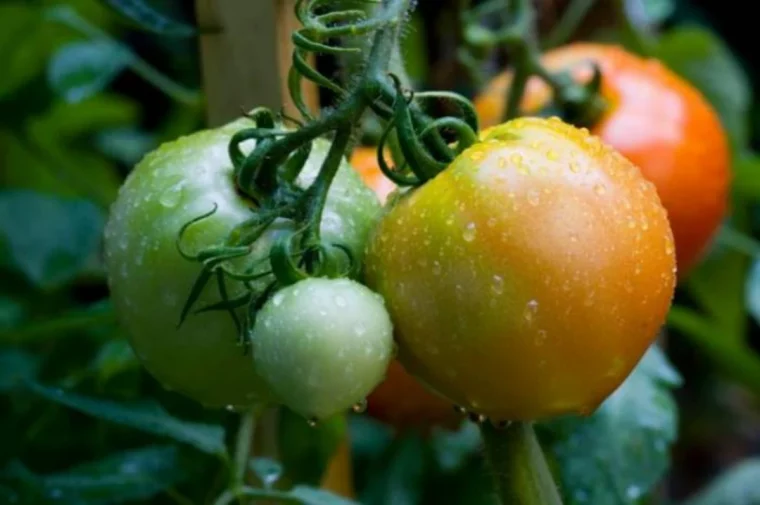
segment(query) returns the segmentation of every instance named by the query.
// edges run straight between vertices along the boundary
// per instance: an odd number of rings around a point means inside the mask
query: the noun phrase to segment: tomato
[[[358,282],[348,279],[309,278],[280,290],[268,301],[258,315],[252,336],[253,358],[257,369],[281,402],[295,412],[309,419],[319,420],[333,416],[362,402],[383,378],[393,353],[393,327],[382,298]]]
[[[383,204],[387,199],[389,194],[396,189],[396,185],[381,172],[377,159],[377,148],[368,146],[358,146],[353,151],[350,160],[351,165],[357,170],[365,183],[376,192],[376,193]]]
[[[177,329],[181,310],[200,271],[200,265],[180,257],[175,244],[181,225],[219,206],[216,214],[189,227],[182,241],[182,247],[191,252],[221,243],[233,227],[251,216],[251,203],[237,193],[227,152],[228,141],[235,132],[253,124],[246,118],[220,128],[198,132],[166,144],[146,156],[128,176],[111,210],[105,236],[105,258],[113,303],[134,349],[147,369],[166,387],[182,393],[209,407],[244,406],[271,398],[271,393],[237,342],[237,331],[229,314],[220,310],[192,315]],[[364,243],[381,210],[378,200],[347,163],[341,167],[330,190],[321,225],[321,233],[326,240],[346,243],[360,259]],[[329,146],[325,139],[314,142],[311,156],[297,182],[303,187],[314,180]],[[255,245],[248,262],[265,257],[274,238],[291,229],[291,223],[282,221],[272,225]],[[196,307],[201,307],[220,301],[216,282],[207,285]],[[230,298],[242,292],[242,285],[230,282],[228,287]]]
[[[544,66],[553,71],[573,68],[578,81],[587,79],[592,74],[586,60],[598,64],[603,74],[602,93],[610,107],[591,131],[638,166],[646,178],[653,182],[668,213],[675,239],[679,275],[682,279],[702,257],[726,213],[730,180],[731,159],[727,138],[718,116],[702,95],[690,84],[655,59],[643,59],[618,47],[589,43],[576,43],[550,51],[543,58]],[[492,126],[501,122],[507,87],[511,78],[511,72],[504,72],[493,79],[474,102],[483,126]],[[534,77],[529,83],[522,105],[526,112],[536,111],[551,98],[549,90],[543,82]]]
[[[393,360],[390,364],[384,381],[374,389],[368,398],[368,404],[367,413],[374,418],[401,430],[408,430],[413,429],[425,431],[434,426],[441,426],[447,428],[454,428],[459,425],[462,419],[454,410],[451,402],[433,393],[407,372],[397,360]]]
[[[594,136],[556,119],[522,118],[483,132],[481,141],[464,151],[438,176],[400,199],[383,217],[368,245],[365,277],[368,286],[385,297],[394,324],[399,360],[412,374],[452,402],[470,411],[497,420],[534,420],[567,413],[587,413],[593,410],[624,380],[653,341],[668,311],[675,287],[675,259],[672,232],[654,186],[628,160]]]

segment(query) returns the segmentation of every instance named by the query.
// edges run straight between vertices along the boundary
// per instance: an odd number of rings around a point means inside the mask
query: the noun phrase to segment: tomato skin
[[[377,159],[377,148],[369,146],[359,146],[354,149],[350,158],[350,164],[357,170],[365,184],[374,190],[381,202],[385,203],[390,193],[396,189],[396,185],[381,172]]]
[[[727,211],[731,161],[729,144],[718,115],[698,90],[657,60],[641,58],[619,47],[592,43],[575,43],[547,52],[542,60],[549,70],[556,71],[577,66],[576,79],[582,82],[591,76],[586,60],[598,64],[603,73],[602,94],[611,105],[591,131],[638,166],[646,178],[653,182],[668,213],[675,239],[679,277],[684,278],[703,256]],[[507,71],[497,75],[474,101],[481,123],[485,127],[500,124],[511,73]],[[522,103],[523,111],[536,111],[551,99],[550,91],[543,82],[534,77],[529,83]]]
[[[283,404],[308,419],[324,419],[343,412],[366,398],[382,379],[393,353],[393,326],[381,297],[358,282],[347,279],[309,278],[282,289],[272,297],[258,314],[252,337],[253,357],[256,367]]]
[[[368,398],[367,414],[400,430],[419,430],[425,432],[434,426],[439,426],[452,429],[458,426],[463,418],[454,411],[452,403],[432,392],[406,371],[398,360],[393,360],[390,364],[384,381],[375,388]]]
[[[454,411],[450,402],[429,390],[405,370],[395,358],[389,365],[385,379],[373,391],[368,398],[367,414],[378,420],[401,430],[427,430],[433,426],[440,426],[454,429],[461,421],[461,416]],[[365,183],[376,192],[382,203],[387,202],[389,195],[396,189],[396,185],[382,173],[377,162],[377,147],[360,146],[354,149],[350,162],[359,173]]]
[[[238,130],[251,127],[251,120],[241,119],[217,129],[200,131],[165,144],[145,157],[127,177],[111,210],[105,233],[105,258],[112,300],[120,320],[127,331],[132,346],[147,370],[166,387],[177,391],[209,407],[245,407],[255,402],[272,400],[272,394],[237,343],[237,331],[228,313],[218,311],[190,315],[181,327],[177,328],[181,309],[200,270],[200,265],[180,257],[175,242],[182,225],[218,206],[215,214],[189,228],[182,241],[182,247],[192,253],[223,241],[234,226],[251,217],[250,204],[236,192],[227,147],[231,136]],[[322,235],[326,240],[345,243],[359,254],[381,210],[378,200],[346,163],[340,169],[329,194],[321,226]],[[243,262],[252,262],[267,255],[273,240],[293,226],[283,221],[273,224],[255,245],[252,253]],[[314,142],[312,155],[297,182],[306,185],[315,178],[329,145],[324,139]],[[214,282],[207,284],[196,308],[220,301]],[[241,284],[228,282],[229,297],[243,293]]]
[[[366,261],[366,284],[385,297],[394,324],[400,360],[408,371],[455,404],[497,420],[533,420],[569,413],[587,413],[593,410],[624,380],[654,340],[670,306],[675,284],[675,259],[672,233],[655,189],[629,161],[591,135],[555,119],[522,118],[482,133],[484,139],[461,154],[446,170],[420,188],[404,196],[382,219],[369,243]]]

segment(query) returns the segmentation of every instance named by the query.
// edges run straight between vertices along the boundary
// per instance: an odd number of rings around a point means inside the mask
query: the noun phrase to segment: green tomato
[[[217,129],[200,131],[165,144],[145,157],[128,176],[111,211],[105,234],[105,258],[112,299],[119,317],[129,335],[131,344],[144,365],[166,388],[175,390],[209,407],[242,407],[271,399],[270,391],[238,344],[238,332],[229,313],[222,311],[191,314],[178,329],[181,310],[200,271],[200,264],[182,258],[177,251],[176,242],[181,226],[218,206],[213,215],[189,227],[182,240],[182,248],[191,253],[222,243],[234,227],[251,216],[252,203],[236,191],[227,146],[233,133],[252,126],[251,120],[241,119]],[[339,170],[329,192],[321,223],[321,235],[325,241],[347,244],[359,261],[369,233],[381,210],[379,201],[348,164],[344,163]],[[277,220],[256,243],[250,255],[235,264],[244,265],[266,257],[274,240],[294,227],[289,221]],[[329,147],[327,140],[319,139],[314,142],[310,157],[296,183],[304,188],[315,179]],[[206,306],[220,301],[216,282],[210,282],[203,291],[196,307]],[[242,284],[229,281],[227,286],[230,298],[244,293]],[[244,148],[252,149],[255,143],[251,140]]]
[[[252,337],[253,355],[256,368],[267,381],[282,403],[294,411],[309,419],[324,419],[339,413],[362,401],[383,379],[393,353],[393,327],[382,297],[357,282],[347,279],[310,278],[278,291],[258,314]]]

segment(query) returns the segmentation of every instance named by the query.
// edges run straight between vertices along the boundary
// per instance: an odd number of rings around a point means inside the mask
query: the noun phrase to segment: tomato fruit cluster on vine
[[[588,58],[600,65],[606,111],[589,132],[556,118],[523,117],[500,123],[511,73],[499,74],[474,101],[484,131],[443,170],[422,185],[401,191],[378,169],[376,147],[361,147],[336,171],[317,223],[322,242],[338,244],[357,269],[283,282],[270,263],[282,237],[299,232],[291,219],[279,217],[237,255],[220,261],[203,257],[204,251],[230,246],[236,231],[262,204],[239,190],[227,148],[233,136],[252,126],[246,117],[217,129],[201,131],[162,146],[139,163],[127,179],[112,210],[106,233],[106,260],[114,303],[144,366],[164,384],[210,407],[246,407],[261,403],[283,404],[309,419],[320,420],[352,408],[361,411],[368,396],[370,414],[400,427],[454,426],[458,419],[452,406],[493,421],[534,420],[569,413],[590,413],[622,383],[654,340],[670,306],[677,279],[699,262],[725,212],[729,157],[725,136],[715,113],[696,91],[661,65],[607,45],[571,45],[544,55],[547,69],[572,69],[579,82],[589,77]],[[329,139],[316,139],[295,185],[307,191],[331,154]],[[535,113],[551,99],[550,90],[539,80],[530,80],[521,104],[525,116]],[[195,283],[204,268],[221,280],[196,290]],[[193,311],[182,318],[189,293],[196,299]],[[267,138],[247,139],[248,153]],[[284,257],[299,257],[299,251],[284,249]],[[264,292],[254,304],[247,293]],[[238,321],[250,322],[241,335]]]

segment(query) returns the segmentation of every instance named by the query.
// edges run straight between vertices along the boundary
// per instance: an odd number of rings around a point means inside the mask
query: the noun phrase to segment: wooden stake
[[[299,26],[293,12],[294,0],[196,0],[197,18],[201,33],[200,42],[203,82],[206,99],[207,123],[211,126],[216,126],[228,121],[257,106],[265,106],[277,111],[284,105],[288,113],[295,114],[287,89],[287,75],[292,57],[291,33]],[[318,105],[318,94],[314,84],[304,84],[304,100],[314,112]]]

